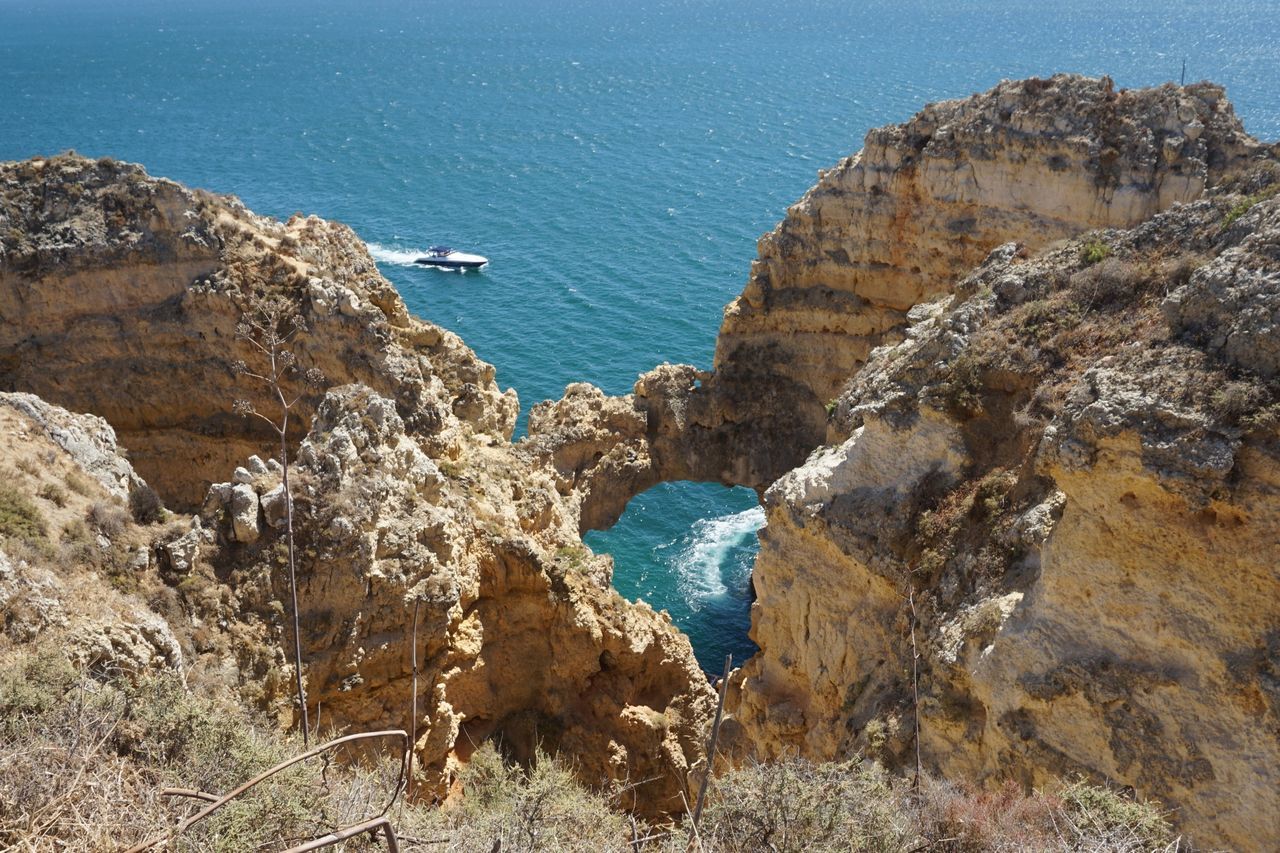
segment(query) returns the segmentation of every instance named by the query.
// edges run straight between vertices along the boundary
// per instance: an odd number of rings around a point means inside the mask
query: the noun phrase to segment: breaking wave
[[[737,592],[749,582],[754,550],[747,547],[765,520],[763,507],[757,506],[736,513],[696,521],[688,533],[674,541],[661,546],[659,550],[677,549],[670,559],[670,565],[674,568],[681,591],[692,608],[697,609],[700,603],[723,596],[732,589]]]

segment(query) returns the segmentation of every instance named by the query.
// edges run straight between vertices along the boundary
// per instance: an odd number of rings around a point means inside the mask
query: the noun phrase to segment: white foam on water
[[[677,574],[682,592],[695,610],[702,602],[722,596],[728,591],[725,582],[725,570],[737,568],[727,564],[738,562],[731,559],[734,551],[746,545],[765,521],[763,507],[756,506],[737,513],[696,521],[690,531],[679,540],[680,546],[671,563]]]
[[[403,249],[388,247],[375,243],[365,243],[371,256],[379,263],[422,269],[429,269],[434,271],[464,274],[470,270],[463,268],[451,268],[417,264],[415,260],[426,255],[426,250],[412,249]]]
[[[425,250],[413,249],[402,249],[384,246],[371,242],[366,244],[371,256],[380,263],[404,266],[415,266],[414,261],[426,254]]]

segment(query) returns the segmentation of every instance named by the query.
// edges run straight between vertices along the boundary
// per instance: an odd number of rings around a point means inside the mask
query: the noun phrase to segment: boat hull
[[[413,262],[419,265],[451,269],[477,269],[485,265],[488,261],[454,261],[430,259],[418,259]]]

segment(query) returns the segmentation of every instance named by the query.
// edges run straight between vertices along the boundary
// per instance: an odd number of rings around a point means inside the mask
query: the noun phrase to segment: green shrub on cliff
[[[47,533],[44,517],[32,501],[11,485],[0,484],[0,540],[11,538],[27,542],[35,542],[43,540]]]
[[[1082,248],[1080,258],[1081,262],[1086,265],[1090,265],[1098,263],[1110,256],[1111,252],[1110,246],[1098,239],[1093,239],[1086,243]]]

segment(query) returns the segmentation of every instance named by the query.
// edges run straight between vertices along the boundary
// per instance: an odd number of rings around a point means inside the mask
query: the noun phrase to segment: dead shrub
[[[1233,425],[1241,425],[1266,408],[1271,401],[1269,391],[1260,383],[1248,381],[1227,381],[1210,394],[1208,403],[1210,412],[1223,422]]]
[[[930,848],[946,851],[971,851],[1080,850],[1115,853],[1135,853],[1152,850],[1177,851],[1181,846],[1158,809],[1151,804],[1136,801],[1111,790],[1076,781],[1049,792],[1036,790],[1028,793],[1011,781],[993,790],[981,790],[967,783],[956,784],[928,778],[922,786],[917,803],[922,834],[936,842]]]
[[[984,386],[982,375],[982,368],[977,357],[966,351],[953,360],[949,374],[942,387],[944,398],[950,411],[958,417],[966,420],[980,415],[983,411],[982,393]]]
[[[64,477],[64,482],[71,491],[82,496],[88,496],[92,488],[91,482],[84,476],[75,470],[69,470]]]
[[[129,514],[123,507],[116,503],[105,501],[95,501],[86,512],[86,521],[94,528],[109,538],[114,538],[122,534],[129,524],[130,518]]]
[[[164,520],[166,513],[163,503],[155,490],[148,485],[144,483],[131,491],[129,497],[129,507],[134,520],[140,524],[153,524]]]
[[[1053,848],[1053,815],[1060,805],[1059,801],[1037,794],[1025,795],[1021,788],[1010,781],[994,791],[982,791],[967,784],[956,785],[935,780],[927,780],[920,796],[921,822],[928,837],[948,840],[942,849],[961,851],[1014,850],[1047,850]]]
[[[907,842],[915,837],[914,822],[889,783],[887,776],[873,765],[858,762],[818,764],[798,759],[768,764],[753,764],[731,771],[715,781],[700,833],[708,849],[729,851],[772,850],[779,853],[821,850],[871,851],[908,849]]]
[[[1070,277],[1068,287],[1080,306],[1082,314],[1088,314],[1090,310],[1107,308],[1130,303],[1144,294],[1149,279],[1145,271],[1131,262],[1112,257],[1108,257],[1075,273]]]
[[[65,507],[68,499],[68,493],[63,487],[55,483],[49,482],[41,485],[37,492],[37,496],[52,503],[59,508]]]
[[[1185,253],[1166,260],[1160,265],[1160,273],[1165,282],[1164,295],[1186,284],[1194,273],[1210,260],[1204,256],[1196,253]]]

